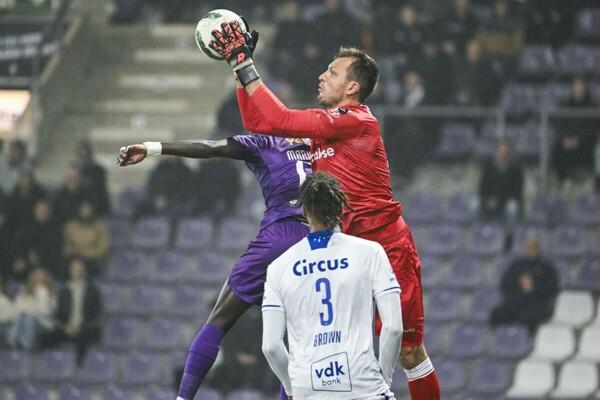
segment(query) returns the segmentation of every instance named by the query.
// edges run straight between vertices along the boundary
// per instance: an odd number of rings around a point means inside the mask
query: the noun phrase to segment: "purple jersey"
[[[260,225],[263,228],[276,221],[292,216],[302,215],[302,211],[299,205],[300,186],[307,174],[311,174],[310,151],[310,146],[300,139],[293,139],[254,134],[237,135],[230,138],[242,145],[244,154],[240,155],[241,159],[245,160],[247,166],[254,174],[260,185],[265,201],[266,210]]]

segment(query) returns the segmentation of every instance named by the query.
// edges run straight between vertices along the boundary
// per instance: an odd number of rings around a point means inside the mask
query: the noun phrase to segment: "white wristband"
[[[158,156],[162,154],[162,146],[161,142],[143,142],[143,144],[146,148],[147,154],[145,154],[149,157],[151,157]]]

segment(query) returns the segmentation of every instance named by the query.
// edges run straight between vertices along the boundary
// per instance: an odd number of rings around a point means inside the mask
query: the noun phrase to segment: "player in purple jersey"
[[[300,139],[288,139],[271,136],[250,134],[233,136],[222,140],[198,140],[167,143],[149,142],[121,147],[117,162],[121,166],[137,164],[149,156],[171,155],[195,158],[208,158],[217,157],[243,160],[259,182],[265,201],[266,209],[258,234],[233,268],[206,323],[199,332],[190,347],[177,399],[192,400],[200,385],[217,356],[222,339],[240,317],[253,305],[261,305],[267,266],[281,254],[308,234],[308,227],[304,222],[299,204],[299,188],[307,174],[311,174],[309,145]]]

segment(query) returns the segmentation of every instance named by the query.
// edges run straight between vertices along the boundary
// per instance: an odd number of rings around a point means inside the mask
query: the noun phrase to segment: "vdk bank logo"
[[[313,390],[317,391],[352,392],[352,386],[347,353],[343,352],[329,356],[325,358],[315,362],[311,366],[311,380]]]

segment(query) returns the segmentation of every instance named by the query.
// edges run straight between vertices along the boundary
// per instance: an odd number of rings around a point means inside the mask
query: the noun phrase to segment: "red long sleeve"
[[[268,131],[270,131],[270,127],[267,121],[265,121],[258,109],[255,106],[244,88],[237,88],[237,98],[243,124],[246,130],[257,133]]]

